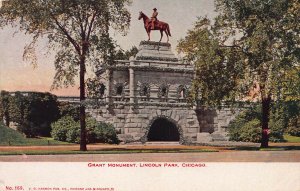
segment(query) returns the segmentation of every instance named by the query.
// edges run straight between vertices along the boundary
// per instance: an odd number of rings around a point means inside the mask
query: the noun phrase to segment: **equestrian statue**
[[[156,8],[154,8],[153,11],[154,11],[150,20],[143,12],[140,12],[139,19],[138,17],[139,21],[142,17],[143,18],[144,26],[146,31],[148,35],[148,41],[150,41],[150,36],[151,30],[160,30],[161,36],[159,43],[160,42],[161,42],[163,36],[163,32],[165,32],[167,36],[167,43],[169,40],[169,36],[171,36],[169,25],[170,24],[160,21],[157,19],[158,13]]]

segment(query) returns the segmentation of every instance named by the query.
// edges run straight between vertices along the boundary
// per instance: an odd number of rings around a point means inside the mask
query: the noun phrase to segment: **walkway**
[[[300,151],[235,151],[231,152],[218,152],[186,153],[143,153],[121,154],[79,154],[75,156],[73,155],[29,155],[7,156],[0,156],[0,162],[93,162],[159,162],[300,162]]]

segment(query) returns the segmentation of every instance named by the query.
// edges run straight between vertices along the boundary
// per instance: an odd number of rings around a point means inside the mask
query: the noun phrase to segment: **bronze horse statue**
[[[150,41],[150,36],[151,30],[160,30],[161,36],[159,43],[160,42],[161,42],[163,36],[163,32],[165,32],[167,36],[167,43],[169,40],[169,36],[171,36],[170,30],[169,28],[169,24],[158,20],[155,22],[154,29],[151,28],[151,19],[150,19],[142,12],[141,11],[138,19],[141,20],[139,19],[143,18],[144,26],[146,31],[148,35],[148,41]]]

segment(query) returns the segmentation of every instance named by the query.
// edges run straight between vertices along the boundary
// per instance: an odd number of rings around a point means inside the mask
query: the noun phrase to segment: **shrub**
[[[296,117],[300,115],[300,102],[298,101],[288,101],[280,104],[283,108],[284,110],[283,115],[285,122],[284,120],[285,124],[285,128],[286,130],[289,126],[289,123],[291,119],[298,118]]]
[[[261,134],[260,121],[257,119],[255,119],[248,122],[242,126],[240,136],[240,140],[246,142],[260,142],[261,138]]]
[[[283,138],[284,131],[284,127],[281,122],[273,122],[269,124],[270,128],[269,141],[274,142],[284,142],[284,136]]]
[[[95,120],[95,119],[88,117],[86,120],[87,143],[104,143],[115,144],[119,143],[116,132],[113,126],[110,124],[105,123],[101,122],[100,123]],[[51,134],[54,139],[57,140],[62,141],[66,141],[72,143],[79,143],[80,141],[80,125],[79,121],[75,121],[72,116],[65,116],[56,122],[52,124],[52,130]]]
[[[80,143],[80,127],[78,123],[75,124],[77,125],[70,127],[71,128],[67,129],[66,136],[66,142],[73,143]]]
[[[17,130],[23,133],[28,137],[43,136],[50,136],[51,127],[51,123],[55,121],[59,118],[59,111],[57,97],[49,93],[31,92],[24,93],[20,92],[15,92],[15,94],[9,97],[9,110],[8,108],[9,113],[10,121],[17,123]]]
[[[294,127],[288,127],[287,132],[289,135],[296,136],[300,137],[300,128]]]
[[[101,122],[99,123],[98,123],[94,130],[94,131],[96,142],[106,143],[113,144],[118,144],[119,142],[115,129],[112,125],[107,123]]]
[[[79,121],[75,121],[73,117],[69,116],[65,116],[53,124],[59,126],[55,128],[52,132],[56,134],[56,136],[58,136],[64,139],[64,141],[72,143],[80,143],[80,125]],[[87,140],[88,143],[95,143],[96,141],[94,134],[94,128],[96,127],[97,123],[95,119],[91,118],[87,118],[86,122]],[[52,135],[55,140],[60,140],[58,139],[57,139]]]
[[[9,92],[2,90],[0,93],[0,121],[6,122],[4,123],[6,124],[4,125],[9,126],[10,120],[9,103],[9,99],[10,101],[11,97],[9,93]]]
[[[75,122],[72,116],[66,116],[62,118],[58,120],[58,121],[51,124],[52,129],[51,134],[51,136],[55,139],[53,140],[63,141],[67,141],[67,134],[70,129],[72,129],[71,131],[74,129],[79,128],[80,128],[79,123]],[[70,134],[69,136],[71,136],[71,132]]]
[[[234,141],[243,141],[240,136],[241,136],[241,132],[243,127],[248,121],[249,120],[251,120],[255,117],[253,117],[251,112],[247,111],[243,111],[232,121],[231,121],[228,127],[229,133],[229,140]]]
[[[241,141],[240,136],[240,128],[229,128],[229,140],[232,141]]]
[[[61,118],[65,116],[72,116],[75,121],[79,121],[80,119],[80,107],[78,105],[70,104],[72,103],[61,102],[59,106],[60,115],[60,119]]]
[[[284,135],[285,124],[285,120],[283,116],[284,116],[283,107],[278,107],[273,110],[270,115],[269,128],[270,129],[269,140],[272,142],[283,142],[284,140],[283,133]]]
[[[231,121],[228,127],[229,133],[229,140],[234,141],[253,142],[260,142],[261,138],[261,133],[260,120],[257,119],[257,115],[255,113],[251,112],[248,110],[249,111],[244,111],[239,114],[233,121]]]
[[[296,136],[300,136],[300,115],[298,116],[293,118],[289,120],[288,127],[286,131],[289,135]]]
[[[256,125],[259,125],[261,120],[261,112],[260,114],[261,107],[254,107],[254,108],[243,111],[230,123],[228,127],[229,133],[229,140],[234,141],[241,141],[260,142],[257,139],[261,137],[261,127]],[[273,142],[280,142],[284,141],[283,135],[285,127],[284,108],[280,107],[273,106],[270,114],[269,127],[270,129],[269,140]],[[250,128],[251,125],[254,128]],[[248,138],[245,136],[249,136]]]

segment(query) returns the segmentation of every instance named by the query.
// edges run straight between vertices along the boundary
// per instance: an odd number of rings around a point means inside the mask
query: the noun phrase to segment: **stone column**
[[[135,102],[135,78],[134,69],[132,68],[133,64],[134,66],[133,57],[131,57],[130,60],[129,76],[129,82],[130,98],[130,102],[131,106],[130,107],[130,111],[133,111],[134,107],[133,105]]]

